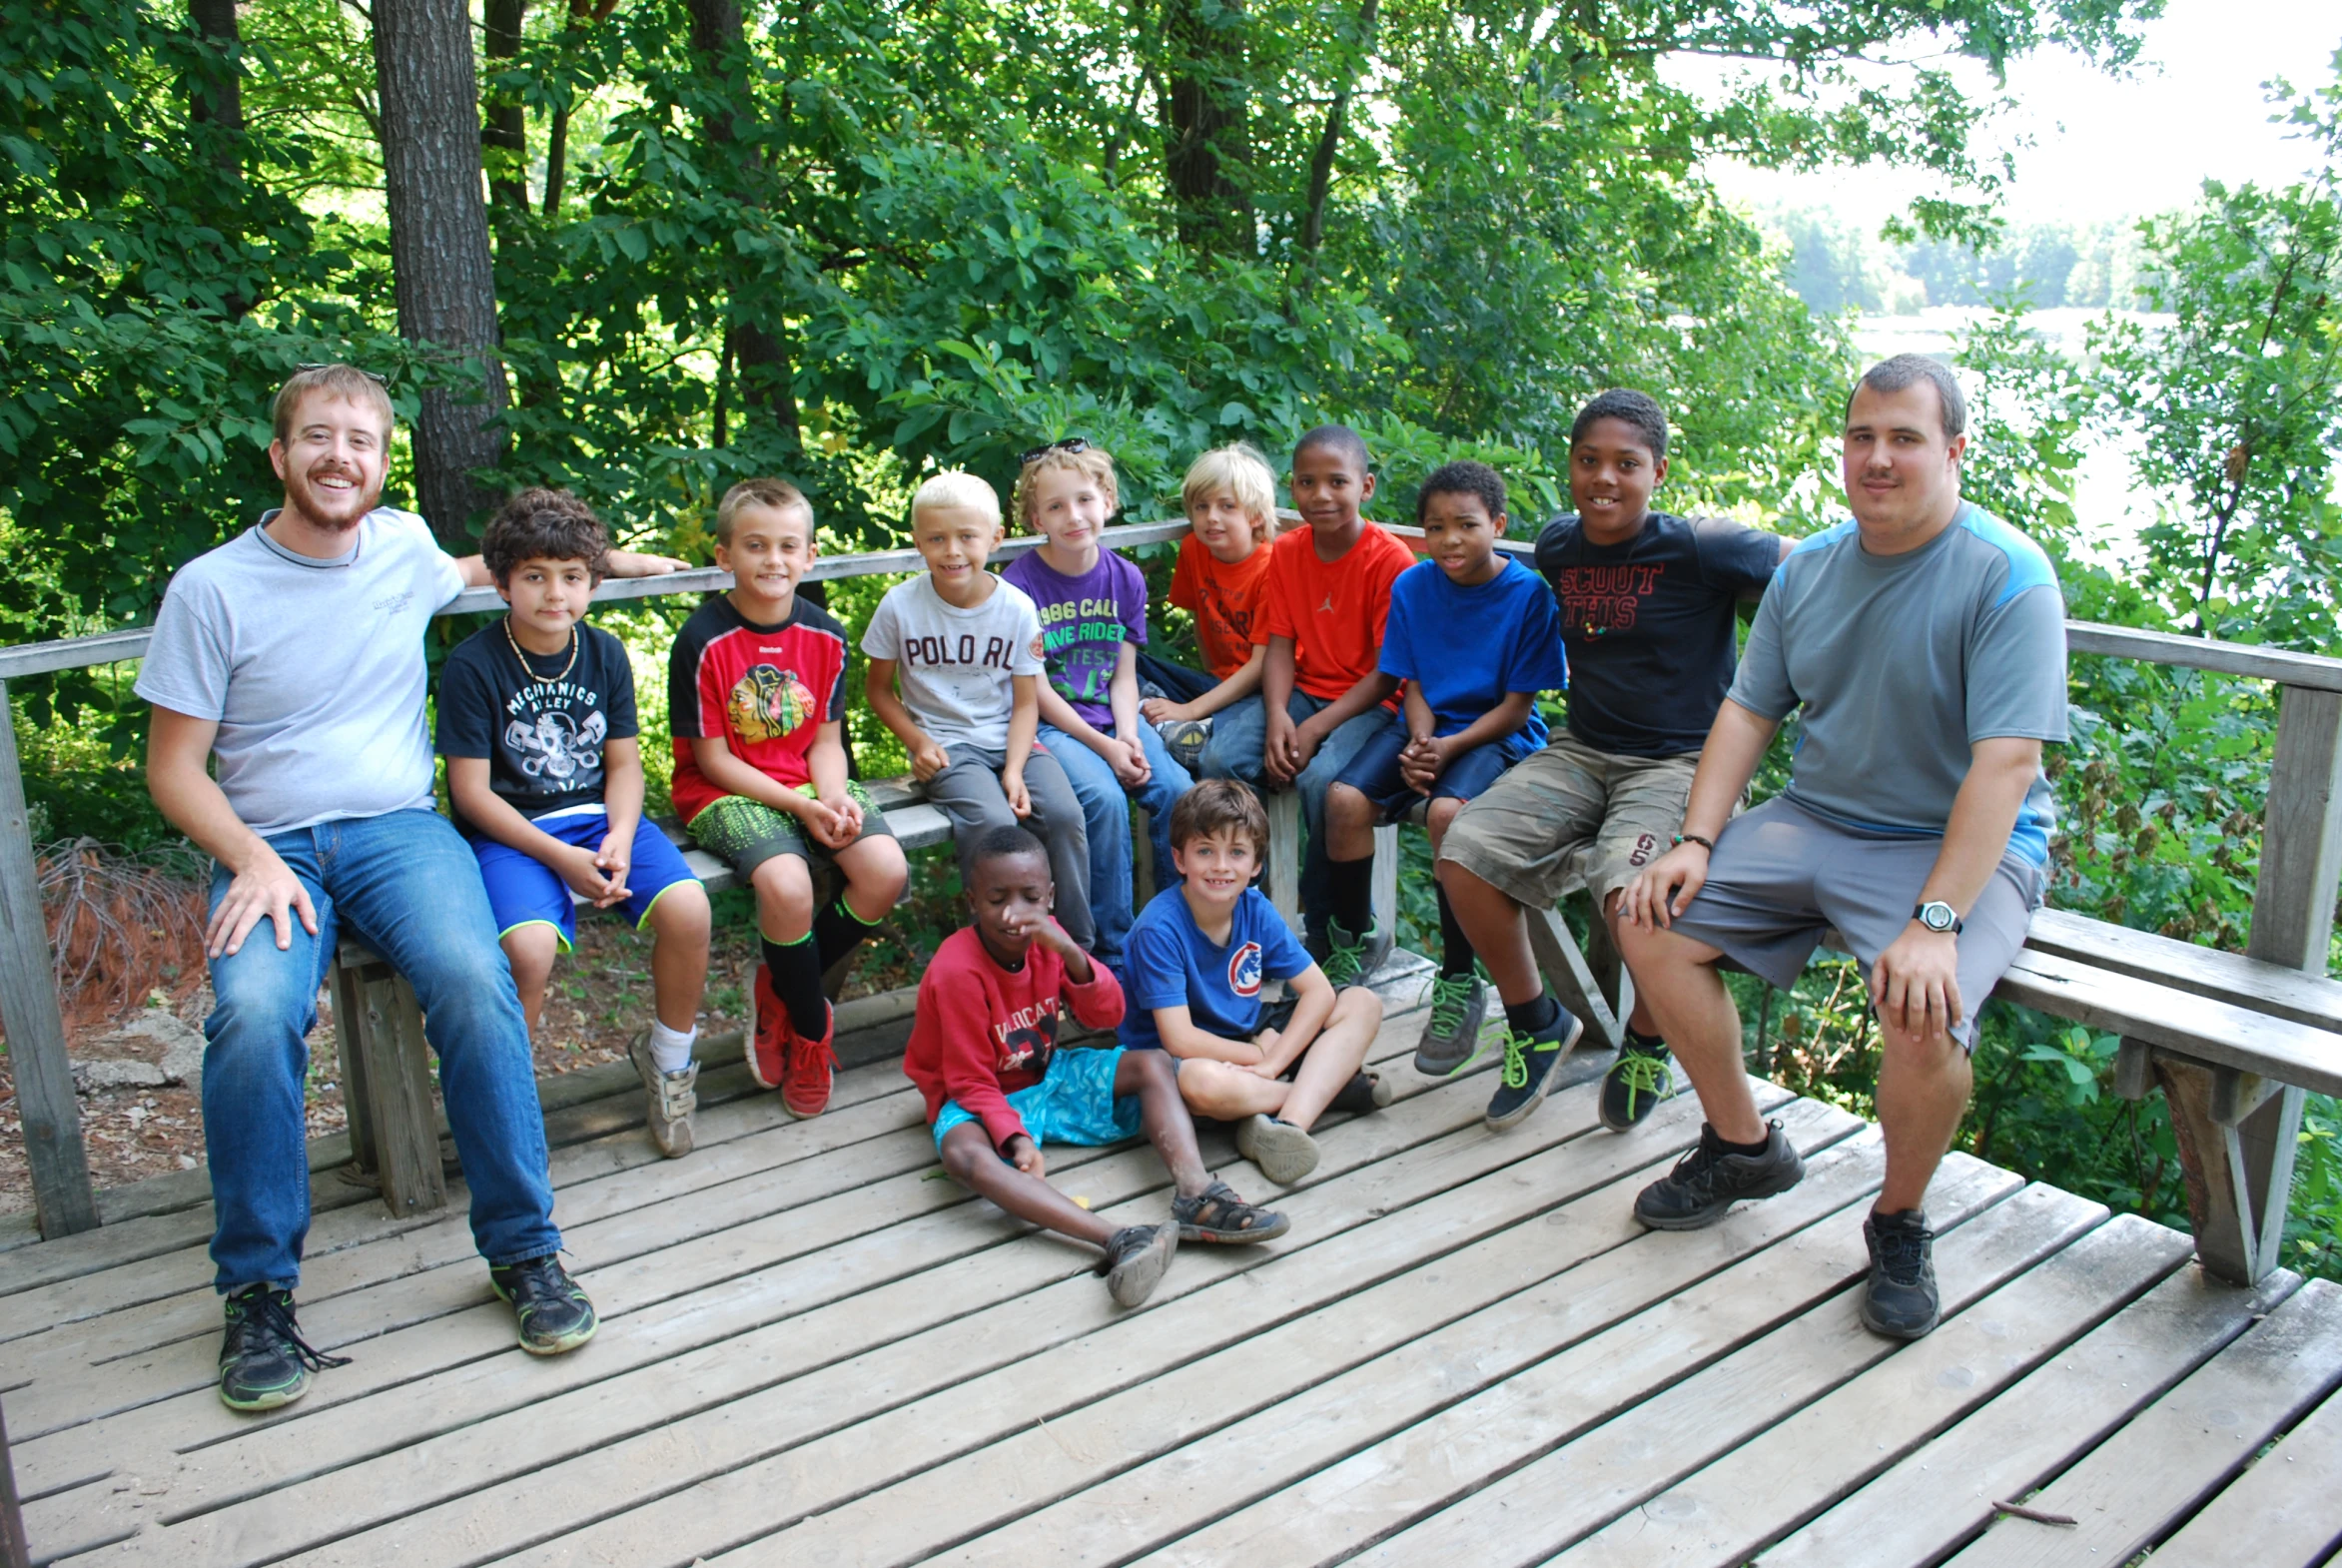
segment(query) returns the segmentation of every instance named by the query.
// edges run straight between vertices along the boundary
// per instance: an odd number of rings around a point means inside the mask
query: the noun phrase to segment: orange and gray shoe
[[[825,1003],[825,1029],[819,1040],[808,1040],[789,1031],[788,1065],[781,1085],[783,1105],[789,1115],[800,1120],[819,1116],[827,1109],[832,1093],[837,1063],[834,1048],[836,1021],[835,1008]]]
[[[744,1053],[749,1072],[759,1087],[770,1090],[783,1087],[786,1077],[788,1046],[793,1037],[784,1008],[775,991],[769,966],[759,961],[751,985]]]

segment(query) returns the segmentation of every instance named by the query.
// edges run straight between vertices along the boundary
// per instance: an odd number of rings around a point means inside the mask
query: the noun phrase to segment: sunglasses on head
[[[1063,451],[1073,455],[1088,450],[1091,444],[1085,437],[1075,436],[1025,450],[1020,457],[1020,465],[1029,465],[1053,451]]]
[[[296,374],[302,374],[335,369],[352,369],[382,385],[387,387],[387,378],[380,374],[357,367],[331,363],[306,363],[295,366]]]

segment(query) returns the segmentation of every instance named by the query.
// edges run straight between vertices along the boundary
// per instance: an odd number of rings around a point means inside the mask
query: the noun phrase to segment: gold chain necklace
[[[556,684],[565,679],[575,664],[581,645],[581,638],[578,627],[573,623],[569,659],[560,672],[551,676],[539,675],[529,663],[528,658],[513,635],[508,614],[502,622],[508,643],[526,675],[533,681],[542,684]]]

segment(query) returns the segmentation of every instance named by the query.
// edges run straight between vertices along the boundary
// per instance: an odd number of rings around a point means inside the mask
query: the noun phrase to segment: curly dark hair
[[[607,527],[583,499],[564,489],[532,487],[512,495],[488,522],[481,539],[481,552],[485,565],[499,584],[508,584],[511,572],[526,559],[583,560],[596,584],[604,577],[612,540]]]
[[[1667,452],[1668,431],[1665,413],[1655,398],[1639,391],[1616,389],[1599,392],[1582,407],[1572,424],[1571,441],[1573,445],[1582,439],[1597,420],[1604,418],[1617,419],[1635,427],[1642,435],[1654,459],[1664,458]]]
[[[1481,501],[1491,521],[1502,531],[1508,510],[1506,485],[1501,475],[1489,465],[1474,460],[1460,460],[1443,464],[1425,477],[1418,489],[1416,508],[1416,525],[1422,525],[1430,498],[1437,494],[1460,494],[1474,496]]]

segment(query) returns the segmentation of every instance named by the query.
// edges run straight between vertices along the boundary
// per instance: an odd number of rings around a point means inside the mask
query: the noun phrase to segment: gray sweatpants
[[[1028,758],[1023,774],[1032,803],[1032,817],[1020,821],[1011,809],[1000,779],[1006,751],[985,751],[957,743],[947,748],[951,764],[927,783],[926,796],[953,824],[963,884],[967,881],[970,851],[985,829],[1002,825],[1025,827],[1044,840],[1056,889],[1056,919],[1075,943],[1088,951],[1095,946],[1096,933],[1090,907],[1088,842],[1083,809],[1061,764],[1037,747]]]

